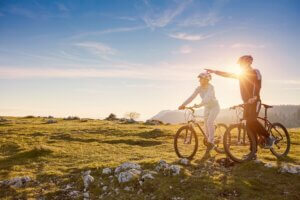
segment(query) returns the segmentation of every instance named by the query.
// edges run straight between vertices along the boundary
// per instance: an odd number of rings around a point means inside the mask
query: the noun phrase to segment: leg
[[[209,115],[209,110],[206,108],[204,108],[204,124],[205,134],[208,141],[209,133],[208,135],[209,129],[207,125],[207,123]]]
[[[213,144],[214,144],[214,140],[215,124],[215,120],[220,111],[220,109],[217,105],[217,107],[212,108],[209,113],[208,119],[207,119],[208,137],[208,141]]]

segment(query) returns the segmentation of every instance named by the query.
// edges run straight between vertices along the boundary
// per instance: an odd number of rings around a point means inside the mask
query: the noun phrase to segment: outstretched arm
[[[181,106],[184,108],[186,105],[193,101],[199,92],[199,88],[197,87],[191,96],[185,101],[184,102]]]
[[[224,77],[238,79],[238,76],[236,74],[232,73],[225,72],[214,70],[209,69],[205,69],[207,72],[216,74],[217,75]]]

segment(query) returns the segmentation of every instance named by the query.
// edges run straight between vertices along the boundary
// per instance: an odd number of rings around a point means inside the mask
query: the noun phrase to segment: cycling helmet
[[[253,60],[253,57],[250,55],[245,55],[241,57],[240,57],[238,61],[238,64],[244,63],[248,63],[252,64]]]
[[[204,72],[202,74],[201,72],[198,76],[198,78],[203,78],[209,80],[213,79],[212,78],[210,73]]]

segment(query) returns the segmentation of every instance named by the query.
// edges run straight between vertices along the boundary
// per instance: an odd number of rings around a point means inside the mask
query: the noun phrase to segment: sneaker
[[[243,155],[242,159],[244,159],[244,160],[248,158],[249,157],[251,153]],[[251,160],[256,160],[257,158],[257,154],[255,153],[252,158]]]
[[[272,148],[272,147],[274,144],[276,140],[271,134],[267,139],[266,137],[266,143],[264,147],[264,148],[268,149]]]

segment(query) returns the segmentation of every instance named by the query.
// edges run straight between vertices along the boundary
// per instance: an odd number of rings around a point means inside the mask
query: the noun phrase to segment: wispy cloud
[[[122,16],[121,17],[117,17],[117,19],[130,21],[134,21],[138,20],[134,17]]]
[[[57,3],[57,6],[60,11],[65,12],[69,11],[69,9],[62,3]]]
[[[180,32],[182,33],[177,33],[169,34],[169,37],[182,40],[195,41],[203,40],[208,38],[212,36],[213,35],[209,35],[193,34],[184,33]]]
[[[206,15],[200,15],[198,14],[190,17],[184,20],[177,25],[185,27],[192,26],[203,27],[208,26],[212,26],[216,24],[221,18],[217,16],[218,15],[214,12],[210,12]]]
[[[107,45],[103,44],[104,43],[94,42],[89,42],[89,41],[87,42],[75,43],[74,45],[78,47],[84,48],[85,49],[94,54],[102,57],[103,58],[107,58],[108,55],[114,55],[116,52],[116,50]]]
[[[135,26],[133,27],[124,27],[114,28],[102,30],[96,31],[92,31],[80,33],[72,36],[70,39],[76,39],[85,37],[90,36],[95,36],[100,35],[113,33],[128,32],[144,29],[147,27],[145,26]]]
[[[265,48],[265,45],[261,45],[260,43],[260,45],[247,43],[234,43],[236,44],[232,44],[231,47],[232,48],[251,48],[256,49]]]
[[[175,7],[170,7],[160,12],[153,8],[149,1],[144,1],[149,10],[147,12],[142,18],[147,26],[153,29],[167,26],[173,19],[181,14],[192,1],[193,0],[187,0],[183,1],[177,1],[180,3],[177,3]]]

